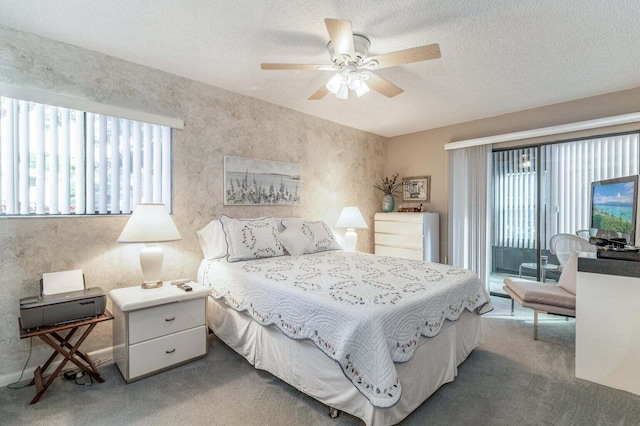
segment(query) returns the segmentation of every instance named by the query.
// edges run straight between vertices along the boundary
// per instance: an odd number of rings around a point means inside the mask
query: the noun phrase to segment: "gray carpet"
[[[16,390],[0,388],[0,424],[17,425],[252,425],[361,425],[362,421],[345,414],[334,420],[329,418],[326,407],[285,384],[268,373],[256,370],[212,335],[210,352],[207,358],[129,385],[125,384],[114,364],[108,364],[100,368],[106,383],[89,386],[78,386],[62,378],[58,378],[35,406],[28,405],[34,393],[33,387]],[[509,315],[509,300],[494,298],[496,310],[484,316],[485,342],[461,365],[456,380],[444,386],[400,424],[409,425],[640,425],[640,397],[574,378],[575,321],[550,316],[541,316],[540,341],[532,340],[532,311],[517,307],[515,318]]]

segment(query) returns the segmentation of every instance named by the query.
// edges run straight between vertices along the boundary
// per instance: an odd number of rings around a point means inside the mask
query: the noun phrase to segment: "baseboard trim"
[[[24,374],[21,371],[0,376],[0,387],[5,387],[11,384],[16,383],[19,379],[21,382],[30,381],[34,374],[35,369],[39,366],[36,365],[25,369]],[[108,365],[113,363],[113,347],[109,347],[90,352],[88,354],[97,365],[102,366]],[[53,362],[47,371],[52,372],[57,368],[62,360],[61,359]],[[65,365],[65,369],[77,369],[76,365],[70,362]],[[22,373],[22,379],[20,379],[21,373]]]

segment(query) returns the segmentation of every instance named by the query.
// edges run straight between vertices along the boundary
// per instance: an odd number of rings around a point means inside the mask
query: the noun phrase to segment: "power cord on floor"
[[[60,373],[58,377],[63,376],[68,380],[73,381],[76,385],[87,386],[91,386],[93,383],[93,378],[81,370],[67,370]],[[19,379],[11,384],[7,385],[7,389],[17,390],[29,386],[28,382],[19,386],[15,386],[22,381],[23,376],[32,354],[33,338],[29,339],[30,344],[28,357],[22,369]],[[102,364],[108,363],[114,358],[109,358],[105,360],[95,359],[94,363],[96,367]],[[89,377],[89,381],[80,381],[78,380],[84,377]],[[44,379],[50,376],[44,376],[43,379]]]
[[[88,374],[81,370],[76,372],[74,371],[69,371],[63,374],[67,380],[72,381],[77,385],[84,386],[91,386],[94,382],[92,377]],[[88,381],[84,378],[88,377],[89,379]]]
[[[7,388],[14,390],[16,390],[24,388],[28,386],[28,383],[24,384],[20,386],[15,386],[16,384],[21,382],[25,371],[30,359],[32,352],[33,338],[30,338],[29,354],[27,359],[24,365],[19,378],[17,381],[7,385]]]
[[[75,369],[73,370],[67,370],[60,373],[60,375],[65,377],[66,380],[73,381],[76,385],[85,386],[91,386],[94,382],[92,377],[84,371]],[[109,359],[103,360],[99,359],[93,360],[95,367],[104,364],[112,360],[112,358],[107,358]],[[85,379],[81,381],[82,377],[88,377],[89,379],[88,381]]]

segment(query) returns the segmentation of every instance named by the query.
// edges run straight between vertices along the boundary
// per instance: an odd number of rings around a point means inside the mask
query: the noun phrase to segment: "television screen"
[[[637,196],[638,186],[638,175],[593,182],[591,186],[591,221],[592,235],[607,238],[626,238],[628,244],[633,244],[635,237]]]

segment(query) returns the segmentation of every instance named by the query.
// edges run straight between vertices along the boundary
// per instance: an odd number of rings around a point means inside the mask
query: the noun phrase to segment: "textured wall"
[[[372,252],[373,216],[379,209],[381,195],[371,186],[384,174],[388,139],[339,125],[247,97],[90,51],[0,26],[0,83],[31,88],[184,119],[186,129],[174,132],[174,220],[183,237],[182,241],[165,244],[164,279],[183,277],[195,278],[201,255],[195,231],[222,213],[238,217],[253,217],[267,215],[323,219],[332,226],[344,205],[359,205],[371,229],[359,231],[358,250]],[[38,280],[44,272],[83,268],[88,286],[100,286],[105,290],[138,284],[142,278],[137,257],[139,247],[115,242],[128,217],[78,217],[74,218],[0,218],[0,369],[0,381],[21,369],[28,355],[30,342],[18,339],[19,298],[38,294]],[[223,206],[222,158],[226,155],[300,163],[302,171],[302,205],[265,207]],[[83,348],[90,351],[111,346],[111,324],[99,324]],[[29,366],[40,365],[50,353],[45,346],[34,340],[34,351]]]

